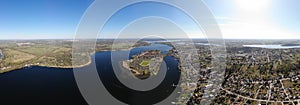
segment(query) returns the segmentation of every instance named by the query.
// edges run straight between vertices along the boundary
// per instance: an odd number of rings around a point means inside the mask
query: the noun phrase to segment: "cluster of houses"
[[[233,66],[237,67],[227,70],[227,74],[225,77],[225,81],[223,84],[223,88],[231,92],[248,98],[254,100],[269,102],[293,102],[293,101],[297,102],[300,98],[300,72],[297,67],[298,66],[292,67],[293,66],[290,62],[299,62],[295,56],[297,54],[299,54],[299,50],[295,49],[283,49],[279,50],[271,49],[262,49],[258,50],[256,49],[252,49],[248,51],[236,51],[236,53],[229,53],[229,59],[226,65]],[[281,68],[286,67],[282,64],[291,65],[291,66],[287,66],[287,69],[283,69]],[[255,65],[257,67],[255,70],[250,72],[249,70],[254,70]],[[258,75],[254,73],[259,73],[259,77]]]
[[[226,75],[224,76],[225,80],[222,84],[220,91],[213,102],[220,102],[221,105],[227,102],[238,104],[238,103],[243,104],[259,103],[261,104],[270,102],[279,103],[297,103],[300,99],[300,74],[299,67],[300,61],[299,57],[300,51],[299,49],[272,49],[250,48],[227,48],[227,64]],[[187,45],[181,45],[185,47],[176,47],[176,50],[172,51],[172,53],[177,53],[177,57],[180,58],[181,63],[182,78],[194,78],[197,74],[199,80],[195,83],[190,81],[183,81],[181,87],[184,87],[181,93],[186,97],[180,97],[180,99],[187,99],[187,97],[190,97],[187,103],[190,104],[198,104],[205,99],[204,94],[205,88],[206,90],[210,84],[206,81],[210,79],[211,68],[210,67],[211,58],[209,47],[201,47],[194,50],[199,54],[193,54],[193,50]],[[193,93],[188,95],[183,94],[186,89],[192,89],[195,85],[196,87]],[[286,69],[282,69],[286,67]],[[292,63],[289,62],[296,62]]]

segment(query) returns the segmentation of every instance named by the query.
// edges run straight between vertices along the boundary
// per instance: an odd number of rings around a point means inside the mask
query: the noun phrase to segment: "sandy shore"
[[[123,67],[128,70],[129,70],[135,74],[136,75],[140,75],[140,73],[136,70],[129,67],[128,62],[130,61],[122,61],[122,67]]]

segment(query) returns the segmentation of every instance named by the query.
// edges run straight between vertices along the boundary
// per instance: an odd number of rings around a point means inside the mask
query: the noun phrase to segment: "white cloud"
[[[223,35],[224,38],[228,38],[247,39],[290,39],[299,38],[298,34],[296,33],[290,32],[279,26],[273,23],[266,19],[262,18],[252,18],[254,19],[249,18],[245,19],[246,18],[238,18],[222,17],[218,17],[216,18],[219,23],[219,26]]]

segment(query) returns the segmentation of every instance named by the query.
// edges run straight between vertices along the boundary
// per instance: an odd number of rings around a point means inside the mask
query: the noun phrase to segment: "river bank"
[[[13,66],[4,67],[0,68],[0,74],[5,73],[16,70],[28,67],[35,66],[43,67],[56,68],[72,69],[76,68],[80,68],[90,65],[92,62],[92,58],[90,57],[92,56],[88,57],[88,62],[85,63],[81,65],[78,65],[64,66],[48,65],[42,64],[37,63],[31,64],[18,65],[11,67]]]
[[[28,104],[36,103],[38,104],[46,102],[57,102],[69,105],[69,104],[74,105],[78,104],[82,105],[86,105],[82,96],[78,88],[74,74],[73,69],[64,69],[66,66],[59,68],[46,67],[34,66],[29,67],[25,67],[20,69],[12,70],[12,72],[0,74],[0,83],[5,85],[0,87],[1,92],[3,101],[0,103],[21,104]],[[112,90],[111,94],[119,99],[125,99],[121,101],[129,104],[133,104],[130,100],[121,97],[131,97],[138,100],[139,103],[144,103],[155,104],[155,102],[165,99],[171,95],[174,91],[179,92],[174,85],[177,85],[180,78],[180,73],[177,67],[178,62],[175,58],[167,55],[164,59],[167,68],[165,77],[163,81],[154,89],[148,92],[152,94],[143,94],[142,95],[143,91],[136,91],[128,88],[119,81],[115,74],[115,70],[122,70],[121,65],[118,65],[117,69],[114,69],[115,64],[120,63],[129,58],[125,57],[117,56],[118,55],[128,54],[128,51],[103,51],[101,52],[96,52],[90,56],[90,54],[84,55],[90,57],[92,63],[88,65],[88,61],[87,58],[79,64],[87,63],[87,67],[79,68],[81,70],[91,70],[85,68],[93,68],[94,64],[96,65],[97,71],[100,78],[103,84],[108,90]],[[162,52],[166,52],[172,49],[168,46],[160,45],[152,45],[152,46],[133,48],[135,49],[130,50],[129,57],[139,54],[148,50],[162,50]],[[174,98],[170,99],[169,103],[176,100],[174,95]],[[116,55],[117,59],[114,59],[111,57]],[[15,100],[22,100],[20,101],[13,101]],[[17,96],[14,94],[19,94]]]
[[[152,75],[157,75],[158,72],[161,64],[165,55],[161,54],[161,51],[159,50],[150,50],[143,52],[137,55],[133,55],[133,58],[129,60],[122,61],[122,66],[128,70],[129,70],[137,77],[143,77],[139,79],[146,78],[147,78]]]
[[[69,69],[80,68],[90,65],[92,62],[92,58],[90,57],[92,56],[88,57],[88,62],[85,63],[81,65],[64,66],[62,66],[49,65],[39,64],[27,64],[20,66],[22,65],[13,66],[15,67],[8,66],[10,67],[4,67],[0,68],[0,74],[5,73],[16,70],[21,69],[26,67],[35,66],[45,67],[56,68],[62,68]],[[129,47],[131,48],[123,49],[118,49],[106,50],[96,51],[90,54],[92,55],[99,52],[114,51],[124,51],[133,49],[133,47]],[[0,48],[0,53],[2,56],[2,52]],[[1,58],[0,60],[1,62]]]
[[[92,59],[91,57],[93,56],[89,56],[88,60],[89,61],[81,65],[77,65],[63,66],[50,65],[40,64],[34,61],[32,61],[36,63],[27,63],[29,64],[24,63],[19,65],[12,66],[0,67],[0,74],[5,73],[16,70],[32,66],[48,67],[53,68],[64,68],[69,69],[76,68],[80,68],[90,65],[92,63]],[[122,49],[118,49],[104,50],[92,52],[90,55],[92,55],[99,52],[114,51],[124,51],[131,50],[137,47],[129,47],[131,48]],[[141,47],[146,47],[144,46],[138,46]],[[0,49],[1,53],[3,52]],[[26,61],[29,62],[31,61]]]

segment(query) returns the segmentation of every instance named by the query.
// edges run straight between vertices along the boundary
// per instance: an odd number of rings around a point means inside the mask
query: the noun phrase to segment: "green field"
[[[30,54],[20,51],[12,49],[4,49],[3,52],[4,56],[3,57],[3,62],[8,63],[6,64],[13,63],[18,63],[27,61],[32,59],[36,57],[35,56],[31,54]]]
[[[34,65],[40,66],[57,67],[62,67],[67,68],[72,67],[72,59],[71,61],[72,55],[72,51],[71,46],[68,46],[56,45],[56,42],[51,43],[43,42],[43,43],[36,41],[35,43],[33,42],[29,45],[25,45],[23,46],[15,44],[17,43],[12,43],[4,44],[1,46],[2,54],[2,59],[0,63],[0,73],[6,72],[27,66]]]
[[[149,66],[150,62],[152,61],[150,60],[143,60],[140,64],[140,65],[146,67],[144,66]]]
[[[45,55],[51,53],[56,49],[58,49],[58,47],[52,46],[45,46],[39,45],[41,46],[37,46],[31,47],[33,46],[22,47],[18,47],[17,50],[30,54],[34,55],[39,56]]]

